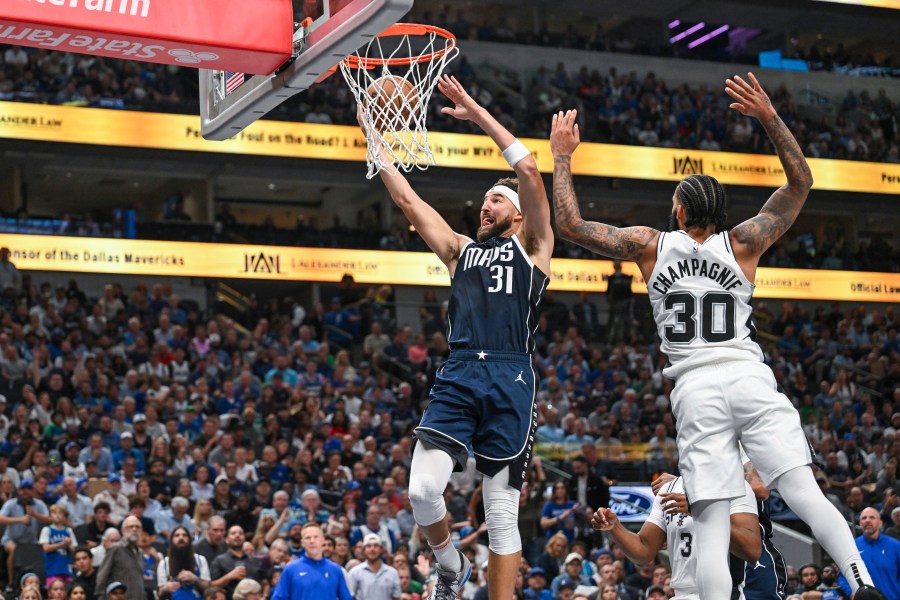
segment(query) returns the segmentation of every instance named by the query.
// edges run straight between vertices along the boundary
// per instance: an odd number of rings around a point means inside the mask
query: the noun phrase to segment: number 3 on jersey
[[[514,271],[512,266],[493,265],[490,270],[491,276],[494,284],[487,290],[493,293],[499,292],[505,289],[506,294],[513,294]]]
[[[735,299],[731,294],[719,292],[708,292],[701,297],[699,304],[700,335],[704,341],[711,343],[724,342],[735,338]],[[698,301],[692,294],[686,292],[670,293],[664,299],[664,309],[675,312],[676,325],[665,326],[665,338],[670,343],[691,343],[697,338]]]

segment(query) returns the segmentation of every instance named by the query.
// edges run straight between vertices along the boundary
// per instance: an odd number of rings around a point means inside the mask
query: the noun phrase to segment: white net
[[[367,140],[367,178],[372,179],[385,167],[395,165],[398,170],[388,168],[387,173],[396,174],[400,168],[408,173],[414,169],[424,170],[436,163],[428,142],[426,122],[429,100],[445,67],[458,53],[454,37],[447,32],[434,27],[408,24],[397,24],[340,63],[340,69],[359,106],[364,120]]]

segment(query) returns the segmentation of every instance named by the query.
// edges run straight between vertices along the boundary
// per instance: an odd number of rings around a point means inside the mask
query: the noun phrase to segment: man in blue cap
[[[105,599],[109,600],[120,600],[127,597],[127,586],[120,582],[116,581],[109,584],[106,589]]]
[[[110,508],[109,521],[115,525],[118,526],[130,512],[130,507],[128,498],[122,491],[122,485],[120,476],[112,472],[108,477],[108,483],[107,488],[94,496],[93,503],[95,507],[101,502],[108,504]]]
[[[542,567],[534,567],[529,572],[527,582],[528,587],[524,590],[523,596],[528,600],[553,600],[553,596],[550,590],[546,589],[548,583],[546,573]]]

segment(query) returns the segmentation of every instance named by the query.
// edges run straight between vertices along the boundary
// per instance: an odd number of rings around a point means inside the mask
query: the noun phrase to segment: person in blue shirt
[[[575,528],[580,506],[577,502],[568,497],[568,490],[564,481],[559,480],[554,484],[551,499],[543,506],[540,524],[544,530],[548,541],[556,532],[562,532],[570,542],[574,540],[575,534]]]
[[[80,463],[86,463],[90,460],[94,461],[97,467],[98,474],[105,477],[113,470],[113,464],[111,451],[103,445],[103,439],[102,435],[98,433],[93,433],[89,439],[89,445],[83,448],[79,453],[78,459]]]
[[[860,527],[863,531],[863,535],[856,538],[856,545],[877,589],[881,591],[888,600],[900,600],[900,542],[886,535],[882,535],[882,520],[879,511],[872,507],[867,507],[860,513]],[[839,582],[842,588],[850,597],[850,585],[842,572]]]
[[[341,567],[323,556],[325,539],[321,527],[318,523],[310,522],[302,527],[302,543],[306,555],[290,563],[285,569],[272,595],[270,600],[353,600],[348,587]]]
[[[71,555],[77,545],[73,530],[66,526],[67,512],[65,508],[59,505],[54,505],[49,508],[49,513],[52,520],[50,524],[42,528],[39,540],[43,550],[44,556],[46,584],[48,588],[52,582],[58,579],[67,583],[72,581],[72,564]]]
[[[559,413],[554,409],[550,409],[544,414],[545,423],[537,428],[536,435],[538,441],[546,443],[563,443],[566,435],[564,429],[558,424],[559,418]]]
[[[523,590],[523,597],[528,600],[553,600],[553,595],[550,590],[546,589],[547,585],[547,577],[543,568],[539,567],[533,567],[528,574],[527,583],[528,587]]]
[[[219,415],[231,414],[239,416],[243,413],[245,406],[244,401],[237,396],[234,392],[234,385],[231,380],[227,380],[223,383],[222,390],[216,396],[216,408]]]
[[[49,502],[54,503],[61,497],[61,488],[63,480],[61,454],[56,450],[52,450],[48,455],[46,472],[45,476],[47,480],[46,498]]]
[[[280,375],[286,385],[292,387],[298,384],[299,380],[299,374],[291,367],[287,356],[280,355],[276,358],[274,367],[269,370],[265,375],[265,383],[270,383],[276,374]]]
[[[134,436],[130,431],[126,431],[121,434],[120,439],[121,448],[112,452],[113,467],[115,471],[121,471],[124,462],[127,457],[135,458],[137,469],[140,473],[144,473],[146,470],[145,460],[142,452],[134,447]]]

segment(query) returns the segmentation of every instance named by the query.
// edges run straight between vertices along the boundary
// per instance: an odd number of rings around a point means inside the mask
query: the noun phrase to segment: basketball
[[[420,108],[419,97],[413,84],[405,78],[392,75],[387,75],[377,79],[370,84],[366,91],[368,98],[375,102],[377,107],[371,114],[373,126],[380,132],[404,130],[417,115]]]

